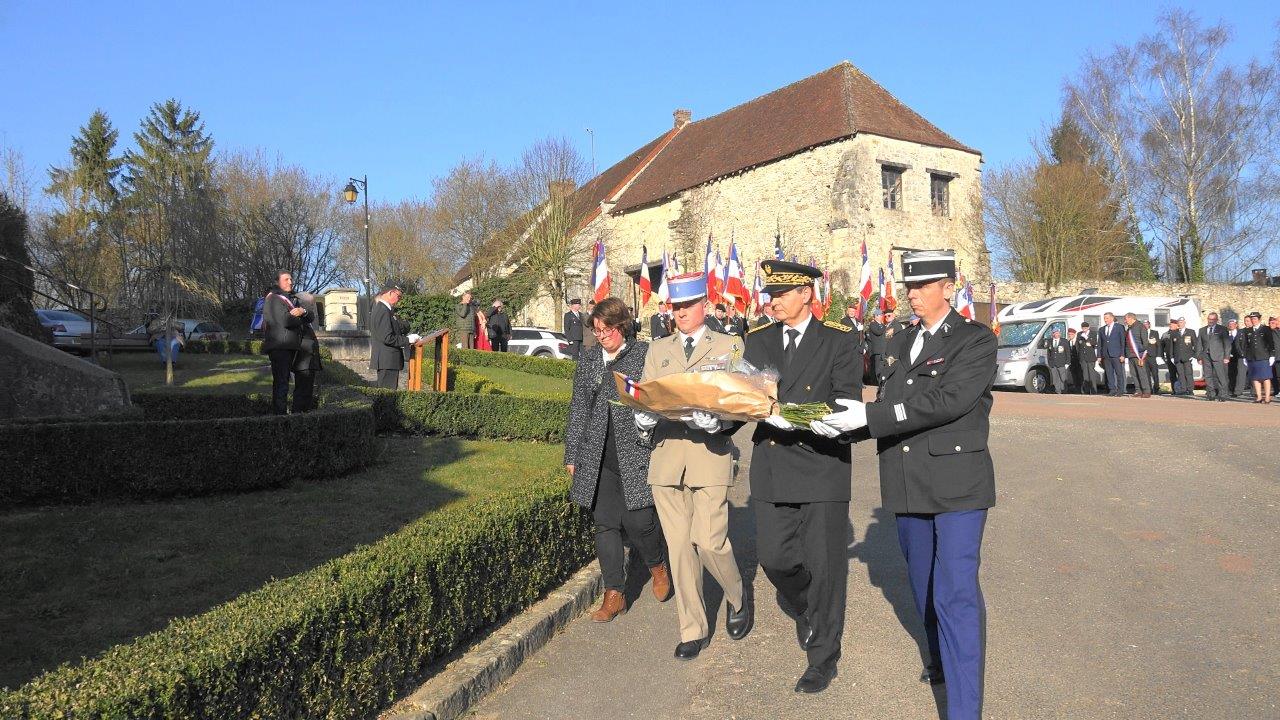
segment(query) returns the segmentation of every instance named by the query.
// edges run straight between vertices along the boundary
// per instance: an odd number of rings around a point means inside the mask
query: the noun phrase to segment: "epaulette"
[[[747,331],[748,336],[749,335],[760,330],[766,329],[776,324],[773,322],[769,322],[752,328]]]
[[[851,331],[851,327],[838,322],[828,321],[823,321],[823,325],[839,331],[847,333]]]

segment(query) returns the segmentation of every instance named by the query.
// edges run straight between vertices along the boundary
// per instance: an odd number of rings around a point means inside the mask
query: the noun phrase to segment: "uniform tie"
[[[694,338],[690,336],[686,337],[684,349],[684,353],[686,360],[690,359],[693,353],[694,347]]]
[[[786,332],[788,339],[784,349],[784,357],[783,361],[784,369],[789,366],[792,357],[797,346],[796,342],[801,332],[793,328],[788,328]]]

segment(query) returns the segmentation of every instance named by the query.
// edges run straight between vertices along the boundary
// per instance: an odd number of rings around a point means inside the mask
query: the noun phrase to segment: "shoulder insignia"
[[[829,321],[824,321],[823,325],[842,332],[847,333],[851,331],[851,327],[837,322]]]
[[[771,322],[761,325],[757,326],[748,330],[747,333],[749,335],[758,331],[766,329],[776,324]]]

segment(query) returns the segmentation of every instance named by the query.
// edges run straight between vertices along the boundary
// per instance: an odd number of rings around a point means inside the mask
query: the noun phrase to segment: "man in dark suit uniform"
[[[1145,369],[1147,350],[1147,334],[1134,313],[1125,313],[1125,334],[1124,338],[1126,354],[1129,362],[1130,373],[1134,378],[1135,389],[1134,397],[1151,398],[1151,392],[1150,381]]]
[[[1207,324],[1198,331],[1198,342],[1203,372],[1206,385],[1206,400],[1225,402],[1229,391],[1228,365],[1231,357],[1231,339],[1227,330],[1218,324],[1219,318],[1218,313],[1210,312],[1207,316]]]
[[[1088,322],[1083,322],[1075,340],[1075,359],[1081,378],[1081,393],[1088,395],[1096,394],[1096,382],[1097,378],[1095,367],[1098,361],[1096,336],[1092,333]]]
[[[1228,339],[1230,350],[1230,361],[1228,365],[1228,381],[1229,393],[1231,397],[1236,397],[1246,391],[1248,385],[1247,372],[1244,361],[1245,355],[1244,331],[1239,327],[1238,321],[1233,319],[1228,322]]]
[[[277,283],[266,296],[263,307],[264,333],[263,351],[269,356],[272,374],[272,403],[274,413],[280,415],[288,414],[287,403],[290,376],[293,369],[295,355],[301,346],[303,325],[315,317],[295,301],[291,272],[281,271],[277,273]]]
[[[576,359],[582,346],[583,340],[583,320],[581,310],[581,300],[576,298],[570,301],[570,310],[564,314],[562,329],[569,346],[566,351],[569,356]]]
[[[823,425],[826,436],[819,436],[817,426],[798,427],[777,415],[757,424],[752,440],[754,446],[750,469],[751,501],[756,513],[758,558],[761,566],[795,616],[798,641],[807,654],[807,667],[794,689],[798,692],[815,693],[824,690],[833,678],[840,657],[846,598],[851,484],[851,447],[835,438],[840,433]],[[833,402],[861,398],[861,369],[844,325],[823,322],[811,314],[814,279],[822,276],[817,269],[797,263],[769,260],[761,263],[776,322],[752,330],[747,336],[744,358],[757,367],[779,370],[778,400],[785,403]]]
[[[714,307],[714,314],[707,315],[705,319],[705,324],[707,328],[716,332],[724,334],[729,334],[725,324],[727,310],[723,304],[716,304]]]
[[[1055,328],[1050,339],[1046,340],[1047,362],[1049,367],[1051,383],[1056,394],[1062,394],[1066,391],[1070,373],[1071,347],[1067,340],[1061,337],[1061,331]]]
[[[1098,348],[1104,371],[1109,395],[1115,397],[1124,396],[1126,387],[1124,364],[1125,353],[1125,329],[1116,322],[1114,314],[1107,311],[1104,315],[1104,325],[1099,329]]]
[[[1147,374],[1149,386],[1153,395],[1160,395],[1160,383],[1158,359],[1160,355],[1160,335],[1158,331],[1151,328],[1150,320],[1143,320],[1142,324],[1144,333],[1146,337],[1146,355],[1143,369]]]
[[[385,289],[376,297],[371,316],[371,367],[378,372],[376,386],[391,389],[398,389],[400,372],[404,365],[404,349],[420,340],[420,336],[410,333],[407,324],[394,315],[394,307],[402,296],[402,290],[398,287],[392,286]]]
[[[1178,318],[1177,323],[1177,333],[1173,337],[1170,348],[1172,359],[1179,382],[1179,386],[1175,394],[1194,396],[1194,372],[1192,360],[1199,354],[1199,346],[1194,333],[1186,328],[1185,318]]]
[[[669,308],[666,302],[659,302],[659,312],[650,317],[650,335],[653,340],[657,340],[672,334],[672,320],[668,312]]]
[[[746,330],[746,318],[737,312],[735,305],[728,305],[728,320],[726,324],[726,330],[729,334],[738,336],[740,338],[745,338]]]
[[[490,341],[491,350],[497,352],[507,352],[509,341],[511,337],[511,326],[509,318],[504,311],[503,300],[495,299],[492,304],[492,310],[487,322],[487,330]]]
[[[845,409],[822,418],[825,423],[855,439],[876,437],[883,507],[895,513],[899,537],[916,606],[924,622],[932,659],[921,678],[925,682],[946,684],[948,719],[975,719],[981,716],[985,657],[985,606],[979,583],[981,542],[988,509],[995,505],[994,469],[988,446],[991,388],[996,372],[997,337],[986,327],[962,317],[951,308],[956,272],[953,250],[904,252],[902,277],[912,309],[921,319],[918,327],[902,332],[888,343],[885,374],[874,403],[840,400]]]
[[[866,325],[865,334],[865,346],[868,357],[869,370],[874,382],[878,385],[878,378],[883,372],[882,364],[887,342],[886,334],[888,318],[887,314],[878,314]]]

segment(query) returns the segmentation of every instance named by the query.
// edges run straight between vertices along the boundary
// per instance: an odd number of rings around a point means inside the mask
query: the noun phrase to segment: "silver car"
[[[512,328],[512,335],[508,345],[508,352],[539,357],[563,359],[570,358],[566,353],[569,343],[563,333],[536,327],[519,326]]]
[[[68,310],[50,309],[37,309],[36,313],[40,323],[52,333],[54,347],[77,354],[89,354],[91,347],[92,324],[89,319],[80,313]],[[106,345],[110,336],[103,334],[96,338],[98,345]]]

